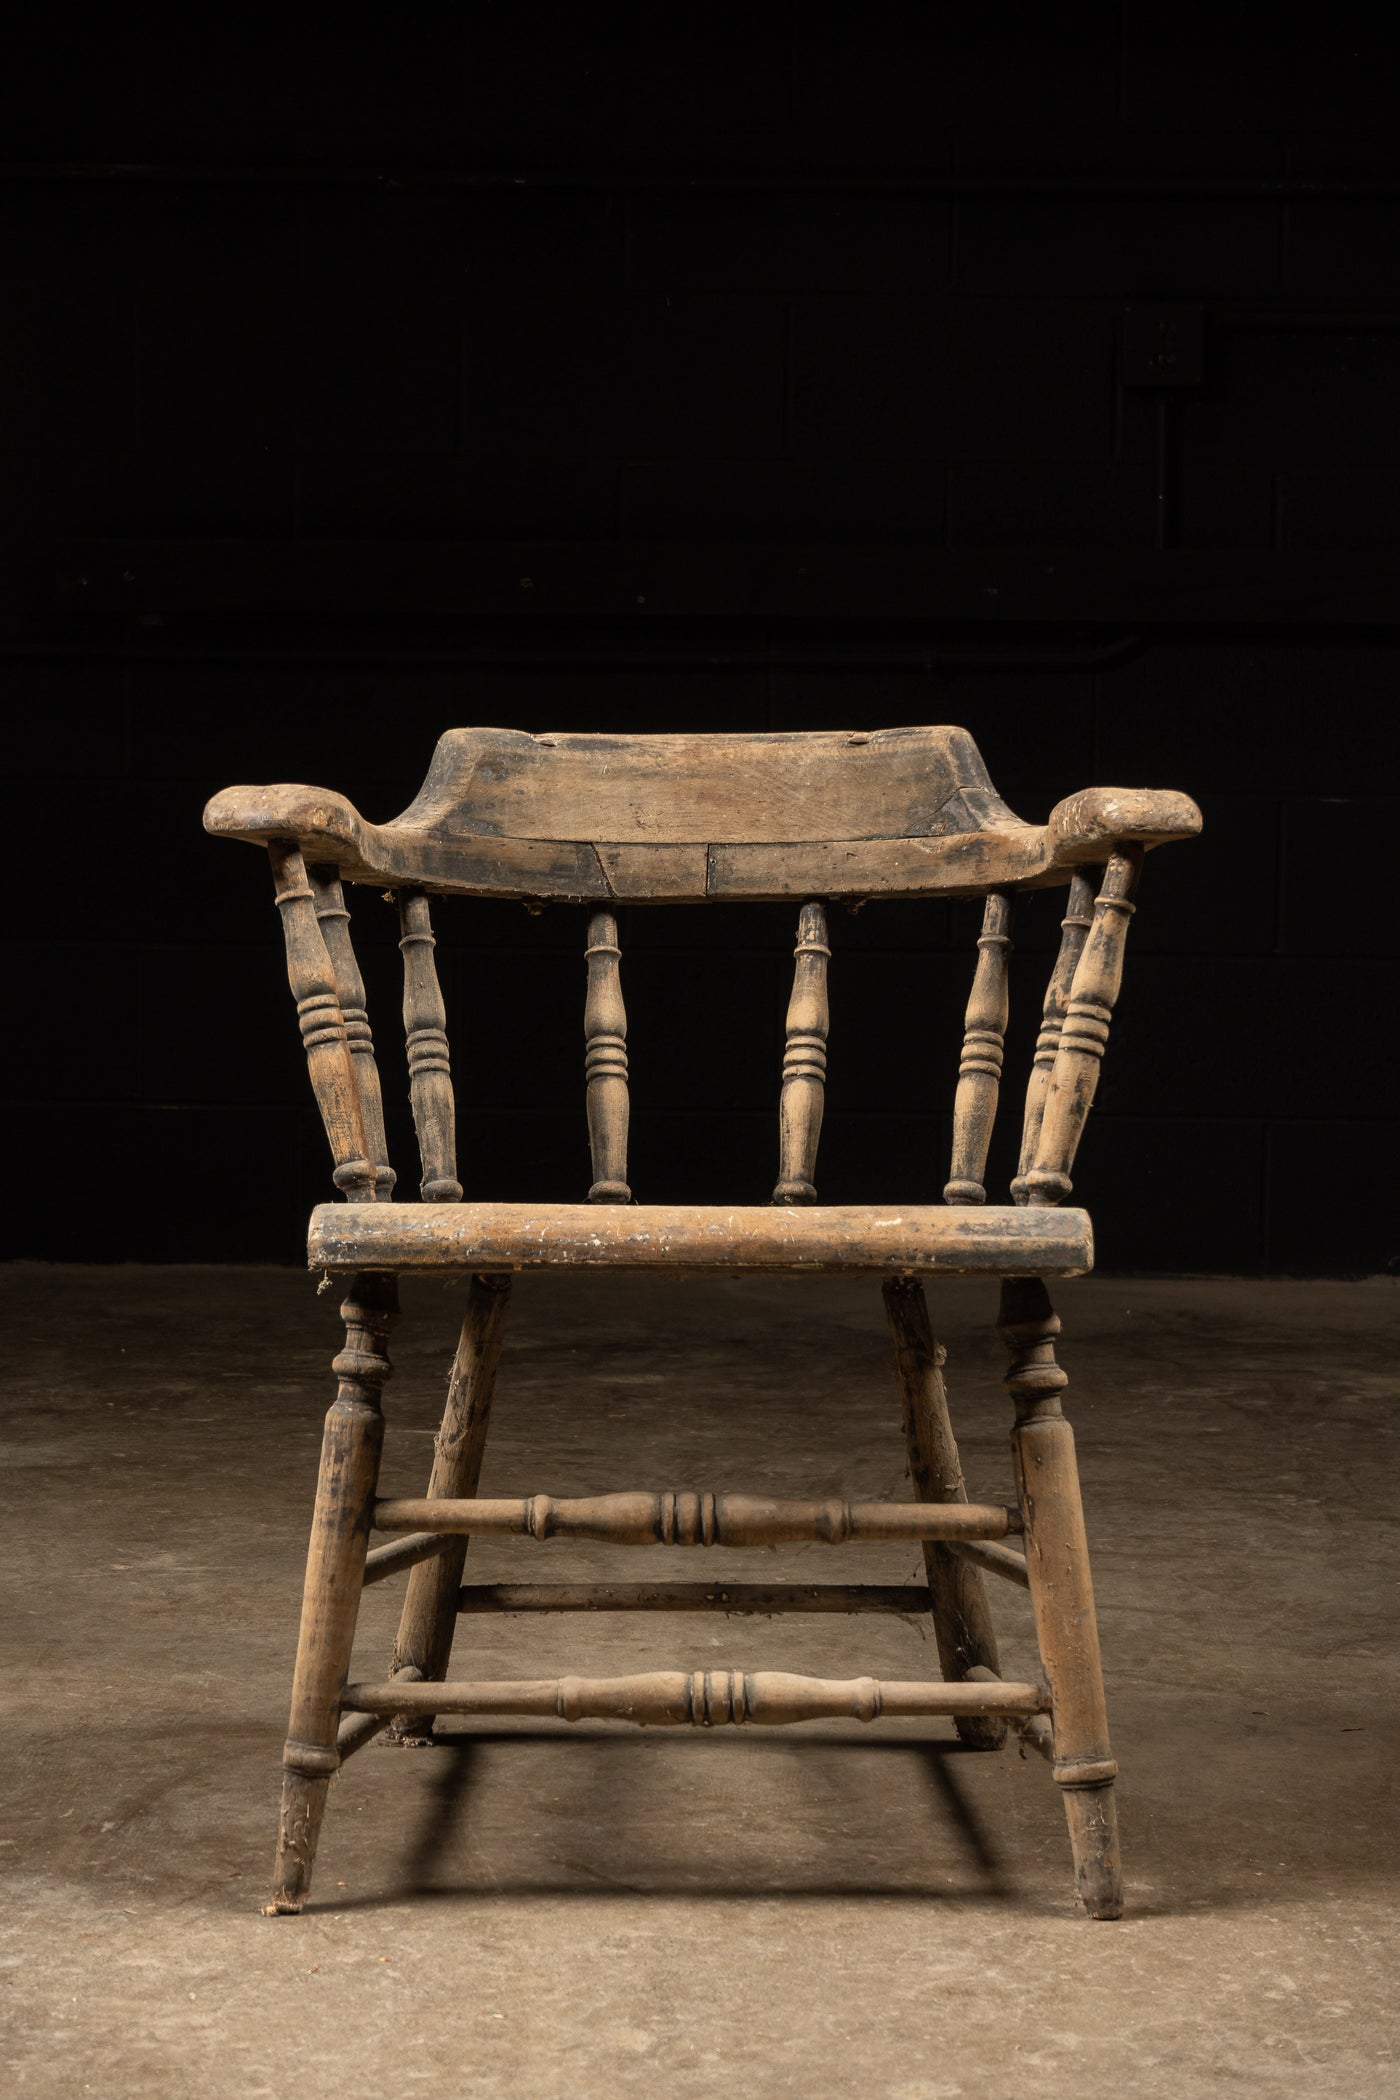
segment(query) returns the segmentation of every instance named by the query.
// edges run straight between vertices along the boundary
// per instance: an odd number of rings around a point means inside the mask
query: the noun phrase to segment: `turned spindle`
[[[427,895],[408,889],[399,895],[400,947],[404,961],[403,1010],[411,1103],[422,1167],[421,1195],[425,1202],[458,1202],[463,1189],[456,1175],[455,1110],[446,1027],[446,1014],[435,963],[435,944]]]
[[[998,1504],[853,1501],[840,1497],[791,1499],[706,1491],[625,1491],[586,1497],[447,1498],[388,1498],[375,1504],[374,1521],[377,1530],[527,1537],[541,1542],[556,1538],[588,1539],[617,1545],[743,1548],[812,1541],[835,1545],[853,1542],[936,1539],[1000,1539],[1020,1529],[1018,1511]]]
[[[1094,919],[1077,964],[1044,1104],[1034,1166],[1025,1179],[1028,1204],[1042,1206],[1060,1203],[1072,1192],[1070,1171],[1095,1093],[1113,1010],[1121,985],[1126,936],[1144,849],[1132,846],[1117,850],[1108,863],[1094,909]]]
[[[442,1712],[473,1715],[523,1714],[570,1722],[598,1718],[646,1726],[787,1725],[822,1718],[847,1719],[870,1723],[881,1717],[983,1714],[1035,1715],[1044,1708],[1044,1693],[1034,1684],[986,1679],[953,1685],[920,1681],[883,1681],[867,1677],[834,1681],[784,1672],[723,1670],[661,1671],[618,1677],[488,1681],[404,1686],[401,1693],[408,1713],[434,1705]],[[381,1713],[391,1708],[401,1689],[393,1684],[354,1683],[347,1686],[342,1700],[347,1713]]]
[[[368,1154],[375,1170],[375,1190],[378,1201],[391,1200],[396,1177],[388,1161],[381,1087],[368,1015],[365,988],[351,938],[350,919],[337,869],[332,866],[313,866],[307,870],[316,914],[331,962],[356,1083]]]
[[[624,1204],[632,1202],[627,1177],[629,1107],[626,1011],[621,988],[617,919],[611,912],[597,912],[590,916],[586,949],[587,983],[584,1020],[586,1101],[593,1174],[588,1200],[595,1203]]]
[[[1027,1090],[1018,1171],[1010,1187],[1014,1202],[1024,1206],[1029,1194],[1028,1178],[1036,1157],[1045,1103],[1076,970],[1092,920],[1096,869],[1077,870],[1071,879],[1059,950],[1046,991],[1040,1028]]]
[[[349,1202],[373,1202],[376,1194],[376,1168],[369,1157],[359,1089],[337,989],[335,970],[316,911],[316,899],[299,849],[293,841],[277,841],[269,846],[278,910],[282,920],[289,980],[295,1002],[308,1072],[334,1160],[333,1180]]]
[[[1009,1008],[1008,965],[1011,943],[1012,898],[1005,891],[992,891],[987,895],[972,988],[966,1010],[963,1046],[955,1101],[951,1177],[943,1192],[949,1205],[984,1204],[987,1155],[998,1102]]]
[[[780,1105],[780,1171],[771,1201],[782,1206],[815,1203],[814,1175],[824,1104],[829,1008],[827,981],[830,954],[825,907],[819,900],[803,904],[799,917],[792,990],[787,1011]]]

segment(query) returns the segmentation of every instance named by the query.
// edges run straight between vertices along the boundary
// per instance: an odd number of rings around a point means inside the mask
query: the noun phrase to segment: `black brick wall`
[[[965,722],[1022,816],[1090,783],[1184,787],[1204,806],[1206,837],[1149,862],[1119,1024],[1079,1175],[1107,1268],[1368,1273],[1394,1264],[1396,921],[1391,902],[1400,639],[1400,150],[1391,127],[1399,61],[1371,28],[1335,19],[1288,44],[1276,16],[1108,7],[979,9],[980,30],[928,35],[936,10],[861,9],[844,27],[805,7],[657,36],[655,10],[506,11],[337,38],[193,26],[142,50],[126,28],[34,32],[8,68],[1,146],[3,612],[12,875],[5,923],[11,1252],[54,1258],[293,1258],[328,1166],[300,1067],[264,865],[198,830],[204,797],[234,780],[307,779],[337,786],[381,819],[410,798],[443,726],[748,729]],[[624,931],[635,1079],[634,1181],[643,1195],[762,1198],[770,1185],[789,913],[630,913]],[[975,928],[962,906],[837,915],[825,1194],[929,1198],[944,1180],[953,1072]],[[580,914],[476,906],[441,914],[469,1190],[497,1196],[582,1193]],[[1148,300],[1204,308],[1205,376],[1167,399],[1124,383],[1122,309]],[[390,1093],[402,1095],[390,912],[357,900]],[[1053,898],[1022,914],[1014,1043],[1024,1058],[1055,933]],[[793,608],[793,548],[824,549],[828,583]],[[668,597],[632,585],[664,546]],[[1039,581],[1033,616],[1016,597],[1029,549]],[[399,1118],[395,1162],[412,1188],[411,1137]]]

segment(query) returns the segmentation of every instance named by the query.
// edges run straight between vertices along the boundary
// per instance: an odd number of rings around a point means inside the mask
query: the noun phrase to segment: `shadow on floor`
[[[633,1788],[624,1761],[652,1747],[624,1737],[486,1733],[442,1738],[435,1745],[432,1791],[397,1887],[378,1895],[315,1903],[317,1910],[364,1909],[402,1901],[405,1896],[476,1900],[488,1896],[683,1894],[689,1897],[833,1896],[1024,1900],[1024,1891],[1008,1879],[995,1837],[958,1778],[963,1759],[983,1755],[958,1743],[823,1741],[822,1750],[843,1766],[850,1760],[900,1758],[922,1783],[923,1797],[899,1787],[897,1796],[908,1809],[898,1873],[883,1881],[861,1874],[810,1881],[745,1868],[741,1876],[727,1875],[719,1857],[713,1874],[699,1873],[680,1845],[673,1861],[658,1855],[635,1871],[635,1832],[627,1830],[626,1805]],[[596,1753],[580,1773],[571,1804],[571,1823],[588,1838],[613,1836],[617,1849],[610,1868],[587,1856],[597,1845],[574,1846],[554,1875],[493,1876],[488,1889],[476,1881],[443,1879],[443,1862],[467,1849],[469,1807],[491,1750],[520,1746],[523,1740],[562,1753]],[[973,1880],[950,1884],[946,1872],[912,1873],[907,1840],[921,1813],[930,1811],[940,1826],[954,1833],[961,1862],[973,1870]],[[667,1744],[668,1753],[707,1753],[704,1741],[681,1738]],[[676,1800],[674,1828],[680,1830],[686,1813],[684,1796]]]

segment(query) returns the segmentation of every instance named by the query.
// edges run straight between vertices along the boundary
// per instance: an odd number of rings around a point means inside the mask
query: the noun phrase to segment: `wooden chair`
[[[1181,794],[1094,788],[1061,802],[1040,827],[1018,820],[997,796],[968,733],[946,726],[867,733],[620,737],[457,729],[442,736],[420,795],[397,821],[374,826],[337,794],[301,786],[227,789],[207,806],[205,827],[269,850],[305,1053],[343,1200],[312,1212],[309,1265],[350,1279],[309,1545],[271,1912],[298,1912],[307,1896],[329,1781],[346,1758],[383,1729],[421,1739],[439,1714],[604,1717],[651,1725],[772,1724],[822,1717],[951,1716],[965,1741],[992,1750],[1013,1730],[1047,1758],[1064,1795],[1079,1894],[1092,1917],[1117,1917],[1123,1908],[1110,1748],[1078,1479],[1046,1280],[1087,1272],[1093,1258],[1089,1216],[1063,1202],[1103,1056],[1143,852],[1200,830],[1199,811]],[[476,1497],[512,1271],[551,1264],[600,1270],[880,1274],[893,1339],[916,1501],[892,1503],[636,1489],[576,1499]],[[779,1097],[779,1176],[770,1207],[711,1208],[635,1202],[627,1177],[628,1081],[617,906],[794,899],[798,941]],[[941,1206],[819,1205],[814,1181],[828,1036],[828,902],[970,896],[985,898],[955,1103],[951,1171]],[[587,911],[584,1077],[594,1176],[587,1203],[465,1202],[458,1176],[445,1012],[435,968],[429,894],[580,903]],[[500,1682],[446,1681],[455,1620],[461,1610],[930,1611],[944,1680],[899,1682],[724,1671]],[[712,1584],[462,1586],[468,1537],[491,1534],[735,1548],[798,1541],[921,1540],[927,1587],[730,1585],[717,1608]],[[1017,1499],[1013,1507],[967,1503],[924,1291],[925,1278],[977,1274],[1002,1278],[999,1332],[1009,1352]],[[465,1272],[471,1288],[426,1497],[376,1500],[389,1335],[401,1271]],[[1002,1070],[1013,896],[1049,884],[1069,891],[1028,1086],[1014,1204],[988,1204],[983,1183]],[[422,1160],[421,1202],[396,1202],[373,1046],[342,884],[397,893],[411,1100]],[[386,1682],[346,1683],[361,1590],[409,1570],[402,1620]],[[1003,1682],[983,1575],[1029,1588],[1044,1680]]]

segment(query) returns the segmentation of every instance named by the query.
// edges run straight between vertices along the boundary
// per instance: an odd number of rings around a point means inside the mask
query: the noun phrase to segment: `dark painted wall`
[[[321,780],[383,818],[409,799],[443,726],[748,729],[963,721],[1022,816],[1088,783],[1185,787],[1205,808],[1206,838],[1149,862],[1116,1034],[1079,1175],[1108,1268],[1370,1272],[1393,1263],[1395,915],[1390,905],[1400,624],[1400,152],[1390,131],[1397,60],[1345,23],[1290,48],[1271,24],[1106,7],[978,11],[985,33],[927,41],[929,15],[868,8],[841,30],[814,9],[657,43],[654,11],[530,16],[274,47],[198,26],[173,46],[42,34],[8,76],[3,209],[6,747],[13,854],[6,968],[11,1252],[63,1258],[296,1258],[307,1206],[326,1190],[260,857],[199,833],[203,798],[233,780]],[[630,913],[625,928],[639,1194],[760,1199],[770,1185],[789,913]],[[838,914],[824,1194],[924,1199],[939,1190],[974,926],[963,907]],[[580,913],[477,906],[441,913],[469,1193],[582,1194]],[[402,1092],[390,911],[356,899],[390,1092]],[[1023,913],[1014,1042],[1024,1057],[1055,932],[1053,898]],[[1123,313],[1166,301],[1189,349],[1169,388],[1136,361]],[[416,1182],[402,1120],[395,1154],[405,1192]]]

